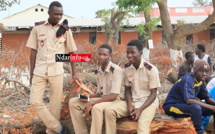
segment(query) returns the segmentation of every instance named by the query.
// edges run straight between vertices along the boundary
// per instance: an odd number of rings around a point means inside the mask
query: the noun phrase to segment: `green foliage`
[[[5,10],[6,10],[7,5],[9,7],[10,7],[14,4],[19,4],[20,2],[20,0],[0,0],[0,11]]]
[[[178,20],[177,23],[178,26],[180,26],[186,23],[185,22],[184,20]]]
[[[160,16],[159,18],[152,18],[151,21],[150,21],[146,24],[151,30],[156,31],[157,29],[157,24],[160,20]]]
[[[139,35],[142,36],[146,35],[145,26],[145,24],[144,23],[140,23],[139,25],[135,27],[135,30],[139,32],[137,33],[141,34]],[[145,38],[145,37],[144,36],[144,38]]]
[[[152,18],[151,21],[150,20],[147,24],[141,23],[136,27],[135,28],[136,31],[139,31],[137,32],[141,35],[139,36],[144,36],[144,39],[148,39],[149,37],[147,34],[145,27],[146,24],[152,31],[156,31],[157,29],[157,24],[160,20],[160,18]]]
[[[106,34],[112,34],[113,32],[113,30],[108,27],[109,21],[110,21],[108,17],[104,17],[103,19],[102,17],[102,21],[105,23],[104,26],[106,30],[105,31]]]
[[[208,0],[195,0],[193,3],[194,6],[212,6],[213,5],[212,2],[209,2]],[[211,1],[213,1],[211,0],[210,0]]]
[[[124,25],[124,24],[121,20],[119,30],[123,29]]]
[[[119,6],[120,9],[128,10],[132,9],[135,13],[145,12],[144,11],[148,13],[150,13],[151,8],[152,10],[152,5],[158,0],[119,0],[115,3]]]
[[[100,13],[101,14],[103,15],[103,17],[109,15],[111,13],[111,9],[106,9],[108,10],[104,9],[100,9],[102,10],[98,10],[96,13],[97,17]]]
[[[136,13],[137,13],[137,14],[145,12],[144,13],[145,15],[149,15],[152,8],[152,5],[158,0],[118,0],[116,3],[122,11],[123,10],[131,10]],[[143,23],[139,24],[135,29],[140,35],[140,36],[144,36],[144,39],[148,39],[149,37],[146,31],[145,27],[148,26],[148,28],[152,30],[156,30],[157,28],[157,24],[160,20],[160,18],[152,18],[150,21],[145,24]]]

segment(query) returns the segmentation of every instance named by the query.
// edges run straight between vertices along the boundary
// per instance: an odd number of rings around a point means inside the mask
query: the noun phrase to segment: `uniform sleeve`
[[[184,101],[185,103],[187,99],[195,99],[196,95],[195,97],[195,91],[194,93],[193,89],[194,91],[193,86],[194,81],[189,79],[186,79],[185,83],[183,85],[184,90],[183,94],[184,92],[183,99],[184,97]]]
[[[161,87],[160,83],[159,74],[157,68],[154,66],[151,71],[149,78],[149,87],[150,89],[157,88]]]
[[[99,78],[98,74],[95,74],[97,84],[98,92],[99,93],[100,93],[101,87],[100,85]]]
[[[129,81],[126,73],[124,69],[124,82],[125,86],[129,86]]]
[[[76,44],[75,44],[71,30],[69,30],[68,32],[67,30],[66,39],[66,47],[68,52],[73,52],[77,50]]]
[[[121,94],[120,93],[120,91],[122,84],[124,76],[122,69],[115,69],[112,76],[112,82],[111,93]]]
[[[206,88],[205,84],[203,84],[200,89],[200,91],[197,97],[201,100],[206,99],[210,97]]]
[[[27,47],[37,50],[38,46],[37,45],[37,32],[36,27],[34,27],[31,32],[26,45]]]

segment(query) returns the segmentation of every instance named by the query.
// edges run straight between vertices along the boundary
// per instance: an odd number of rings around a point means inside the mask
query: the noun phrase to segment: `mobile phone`
[[[129,120],[134,120],[136,118],[136,114],[132,114],[134,115],[129,115]],[[134,108],[131,112],[131,113],[134,112]]]
[[[91,99],[87,96],[84,96],[80,94],[78,94],[78,98],[81,99],[83,99],[89,101]]]

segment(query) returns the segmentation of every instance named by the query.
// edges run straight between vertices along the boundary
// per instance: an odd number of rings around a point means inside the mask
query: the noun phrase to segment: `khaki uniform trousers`
[[[75,134],[88,134],[88,132],[85,120],[83,117],[83,111],[84,107],[88,106],[89,103],[88,102],[84,102],[80,101],[76,96],[75,98],[71,98],[69,102],[69,106],[71,117],[72,123],[74,128]],[[91,125],[90,134],[101,134],[102,132],[102,128],[104,116],[104,110],[106,107],[111,105],[119,101],[119,96],[115,101],[109,102],[105,102],[99,103],[93,106],[91,110],[92,120]],[[101,98],[90,98],[90,102],[96,101],[97,100]]]
[[[32,82],[30,97],[30,103],[32,107],[36,112],[39,117],[43,122],[47,128],[46,132],[49,134],[56,134],[56,133],[60,128],[60,121],[59,123],[60,116],[61,102],[63,87],[63,74],[59,74],[61,75],[53,76],[47,76],[43,77],[35,75],[33,75]],[[50,104],[49,109],[44,105],[43,98],[45,90],[47,86],[47,83],[49,83],[50,91],[49,96],[50,94]]]
[[[128,117],[129,115],[127,111],[127,106],[126,101],[121,100],[116,103],[112,105],[111,105],[105,109],[105,118],[106,130],[106,134],[116,134],[116,120],[117,118]],[[156,107],[155,107],[151,105],[142,111],[142,112],[138,120],[138,131],[137,129],[138,134],[149,134],[149,128],[156,112]],[[134,101],[133,104],[134,106]]]

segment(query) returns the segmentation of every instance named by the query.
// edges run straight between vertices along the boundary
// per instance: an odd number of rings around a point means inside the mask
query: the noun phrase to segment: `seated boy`
[[[183,76],[188,72],[191,72],[192,70],[194,59],[194,53],[190,51],[186,52],[185,55],[186,61],[185,61],[181,64],[179,68],[178,79],[179,79]]]
[[[195,129],[198,134],[203,134],[204,130],[202,124],[202,116],[211,115],[213,115],[215,111],[215,101],[211,98],[210,97],[206,89],[205,83],[204,81],[207,76],[208,76],[210,67],[208,63],[203,60],[199,60],[194,63],[193,73],[188,73],[176,82],[171,89],[163,105],[163,108],[166,114],[177,118],[184,117],[190,117],[193,122]],[[200,100],[205,99],[206,103],[204,103],[195,99],[197,96]]]
[[[112,48],[108,44],[104,44],[99,47],[98,52],[98,61],[101,66],[100,67],[95,73],[97,78],[97,85],[99,89],[100,90],[98,94],[91,94],[85,93],[81,94],[90,97],[90,101],[89,102],[85,100],[80,100],[76,97],[70,99],[69,104],[70,112],[75,134],[88,134],[87,127],[85,121],[83,117],[83,110],[87,105],[87,107],[85,111],[85,118],[89,118],[89,114],[91,110],[92,116],[92,120],[90,133],[93,134],[101,134],[102,132],[103,116],[103,112],[106,107],[118,101],[121,98],[118,96],[120,93],[124,94],[124,76],[123,71],[118,65],[114,64],[110,61],[112,52]]]
[[[157,96],[157,88],[160,87],[160,83],[159,76],[157,68],[153,65],[149,63],[141,57],[143,48],[143,44],[140,40],[134,39],[127,44],[127,48],[126,52],[129,63],[125,65],[125,96],[126,101],[122,100],[106,108],[105,111],[106,134],[116,134],[116,118],[128,117],[130,115],[135,115],[134,120],[138,120],[138,134],[149,134],[149,128],[152,121],[156,112],[156,108],[158,107],[159,103]]]

